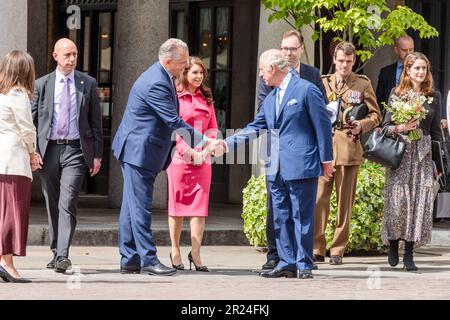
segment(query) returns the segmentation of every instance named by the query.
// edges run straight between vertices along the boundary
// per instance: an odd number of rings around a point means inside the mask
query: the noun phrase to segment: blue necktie
[[[403,69],[404,65],[402,64],[400,65],[398,65],[397,68],[398,70],[396,74],[396,85],[398,85],[400,81],[401,76]]]
[[[280,88],[277,88],[276,91],[276,107],[275,105],[276,111],[275,109],[276,113],[276,120],[278,119],[280,111],[280,103],[281,105],[280,96]]]

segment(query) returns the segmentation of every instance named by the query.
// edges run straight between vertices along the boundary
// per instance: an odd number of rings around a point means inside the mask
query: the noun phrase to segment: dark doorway
[[[208,75],[207,83],[213,93],[215,110],[219,129],[225,138],[226,128],[230,127],[231,78],[232,74],[232,45],[231,41],[232,33],[232,20],[233,10],[231,1],[178,2],[174,0],[170,7],[170,36],[181,39],[188,43],[191,55],[199,56],[203,61],[208,69]],[[229,166],[224,164],[214,164],[212,178],[210,202],[223,203],[228,201],[228,186]]]
[[[76,43],[79,51],[77,69],[95,78],[98,83],[98,93],[102,114],[104,145],[102,164],[100,172],[94,177],[87,176],[83,187],[83,191],[88,194],[93,194],[108,195],[109,164],[111,145],[111,120],[113,88],[112,83],[112,76],[113,72],[112,68],[114,40],[114,27],[116,11],[116,6],[112,0],[107,7],[101,0],[97,5],[93,0],[90,5],[80,5],[81,11],[81,29],[76,29],[70,30],[64,26],[61,30],[66,30],[66,33],[61,35],[69,38]],[[67,4],[60,5],[58,25],[65,23],[68,16],[66,12]]]
[[[407,0],[406,4],[414,10],[422,15],[427,22],[438,30],[439,36],[435,38],[427,39],[420,39],[417,32],[411,34],[415,42],[415,50],[423,53],[429,58],[432,68],[433,77],[435,81],[435,87],[441,92],[444,102],[441,106],[446,107],[446,102],[447,94],[450,88],[450,21],[448,18],[450,15],[450,3],[446,0]]]

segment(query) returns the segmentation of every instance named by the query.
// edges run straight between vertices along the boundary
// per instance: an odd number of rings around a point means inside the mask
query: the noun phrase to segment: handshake
[[[197,151],[193,149],[189,149],[187,153],[191,157],[193,165],[199,166],[203,164],[207,158],[211,156],[216,157],[221,157],[223,154],[228,152],[228,147],[224,140],[220,140],[208,138],[206,143],[204,145],[202,151]]]

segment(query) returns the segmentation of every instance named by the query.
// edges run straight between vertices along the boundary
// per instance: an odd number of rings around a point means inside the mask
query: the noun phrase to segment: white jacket
[[[36,140],[36,130],[32,120],[31,107],[28,95],[24,91],[13,89],[6,95],[0,93],[0,174],[25,176],[32,179],[32,174],[29,154],[35,152]]]

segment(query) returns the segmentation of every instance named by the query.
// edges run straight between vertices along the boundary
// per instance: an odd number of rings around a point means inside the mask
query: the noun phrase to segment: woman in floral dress
[[[405,249],[403,259],[404,268],[408,271],[417,271],[413,258],[413,249],[423,245],[430,241],[431,237],[433,204],[434,200],[433,187],[433,167],[431,149],[431,140],[441,141],[440,118],[440,93],[434,90],[432,76],[430,70],[430,63],[425,55],[416,52],[408,55],[405,62],[399,85],[391,92],[390,101],[394,98],[399,97],[410,103],[414,103],[418,99],[426,100],[422,105],[428,112],[422,121],[411,121],[406,124],[396,124],[392,119],[392,113],[387,111],[383,124],[387,129],[389,135],[402,135],[408,142],[400,167],[395,170],[391,169],[387,170],[384,198],[385,200],[381,233],[383,242],[389,245],[389,254],[388,261],[391,266],[396,266],[399,261],[398,252],[399,240],[405,240]],[[410,141],[407,137],[408,132],[417,129],[421,132],[421,136],[418,140]]]

